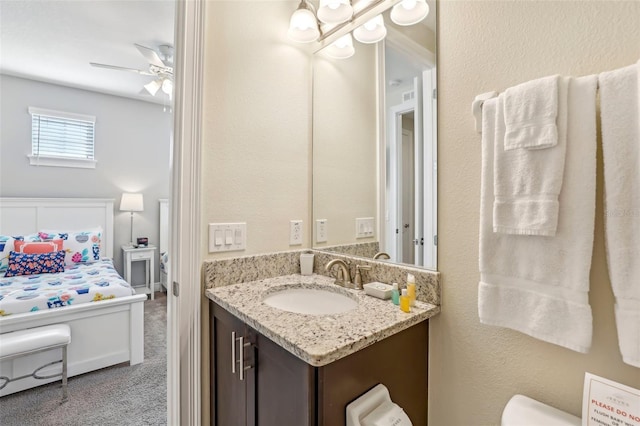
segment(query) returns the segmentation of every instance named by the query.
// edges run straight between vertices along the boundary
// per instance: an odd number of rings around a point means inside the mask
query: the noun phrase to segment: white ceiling
[[[154,79],[150,76],[144,76],[129,72],[91,67],[88,62],[94,62],[144,70],[148,70],[148,63],[133,44],[137,43],[157,50],[159,45],[166,44],[173,45],[175,1],[168,0],[0,0],[0,73],[44,81],[163,104],[170,102],[160,90],[156,97],[140,93],[143,85]]]

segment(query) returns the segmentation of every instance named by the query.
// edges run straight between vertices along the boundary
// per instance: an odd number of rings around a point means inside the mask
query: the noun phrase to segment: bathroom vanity
[[[211,417],[213,425],[279,425],[344,425],[346,405],[379,383],[386,384],[393,400],[404,409],[415,425],[427,425],[427,385],[428,319],[440,311],[438,306],[417,302],[411,314],[402,313],[390,300],[384,301],[365,295],[363,291],[344,289],[336,286],[331,279],[321,276],[303,277],[299,275],[281,277],[209,289],[206,293],[210,300],[211,360]],[[357,302],[353,308],[341,313],[313,315],[297,313],[275,308],[264,303],[265,298],[275,293],[303,288],[342,293]]]

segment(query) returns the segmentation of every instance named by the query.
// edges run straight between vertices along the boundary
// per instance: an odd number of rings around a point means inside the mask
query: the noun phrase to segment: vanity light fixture
[[[353,40],[351,34],[347,33],[325,48],[324,53],[328,56],[335,59],[345,59],[350,57],[354,55],[355,51],[353,44]]]
[[[327,24],[340,24],[347,21],[353,17],[353,9],[350,0],[320,0],[317,16],[320,21]]]
[[[353,35],[356,40],[362,43],[369,44],[376,43],[384,39],[387,33],[387,30],[384,24],[384,20],[382,15],[378,15],[373,18],[353,31]]]
[[[392,21],[396,24],[402,26],[407,26],[415,24],[423,20],[429,14],[429,7],[426,0],[402,0],[401,2],[393,6],[390,15]]]
[[[296,42],[307,43],[316,41],[320,35],[318,23],[314,14],[313,6],[305,0],[302,0],[297,10],[291,16],[288,34],[289,38]]]
[[[299,6],[291,16],[288,35],[291,40],[303,43],[322,41],[353,21],[359,24],[364,20],[363,16],[367,14],[372,15],[372,10],[382,5],[387,0],[358,0],[352,8],[351,0],[320,0],[319,7],[316,15],[313,5],[307,0],[301,0]],[[402,26],[412,25],[421,21],[428,15],[429,9],[426,0],[402,0],[393,6],[390,16],[393,22]],[[371,18],[352,32],[357,41],[368,44],[376,43],[384,39],[387,33],[383,17],[380,13]],[[350,32],[325,48],[327,56],[338,59],[350,58],[355,52]]]

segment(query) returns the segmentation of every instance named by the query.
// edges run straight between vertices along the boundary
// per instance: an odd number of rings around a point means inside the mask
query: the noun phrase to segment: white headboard
[[[159,233],[159,249],[161,254],[169,251],[169,199],[159,199],[160,210]]]
[[[103,228],[102,255],[113,259],[114,233],[114,199],[56,198],[0,198],[0,235],[21,235],[35,233],[41,230],[59,230],[74,231],[93,228],[100,226]]]

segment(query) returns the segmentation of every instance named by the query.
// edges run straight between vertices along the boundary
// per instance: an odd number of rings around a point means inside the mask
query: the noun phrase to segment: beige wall
[[[613,311],[613,298],[605,264],[602,193],[602,159],[599,151],[596,227],[590,298],[594,321],[593,345],[589,354],[584,355],[539,341],[514,331],[481,325],[477,315],[479,191],[480,187],[480,135],[475,133],[469,106],[475,95],[492,90],[502,91],[509,86],[531,79],[552,74],[586,75],[632,64],[640,58],[640,2],[604,1],[551,2],[543,1],[440,1],[439,6],[438,34],[439,96],[439,267],[443,280],[442,313],[431,321],[430,342],[430,425],[481,425],[498,424],[503,405],[514,393],[523,393],[580,416],[584,373],[587,371],[640,388],[640,370],[623,364],[618,350]]]
[[[342,244],[377,241],[377,237],[361,238],[356,239],[356,218],[377,217],[377,147],[376,94],[377,90],[376,71],[376,46],[359,44],[355,42],[356,54],[350,58],[343,60],[328,58],[321,54],[313,56],[313,65],[313,220],[326,218],[328,227],[328,239],[326,243],[316,243],[314,228],[312,245],[316,248]]]
[[[309,247],[310,195],[310,121],[311,107],[310,57],[307,47],[294,44],[287,39],[289,17],[297,5],[296,1],[232,1],[208,1],[206,5],[205,75],[202,162],[202,217],[203,225],[202,250],[204,258],[239,256],[272,251]],[[247,249],[243,251],[208,254],[208,225],[212,222],[247,222]],[[295,219],[304,219],[304,240],[301,246],[289,246],[289,221]]]

